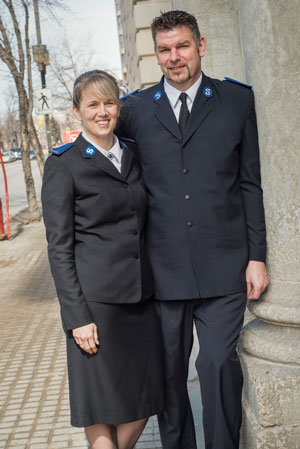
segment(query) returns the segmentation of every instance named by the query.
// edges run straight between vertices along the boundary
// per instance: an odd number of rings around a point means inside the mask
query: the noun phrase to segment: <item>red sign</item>
[[[74,142],[79,135],[82,131],[80,130],[67,130],[62,133],[62,141],[64,144]]]

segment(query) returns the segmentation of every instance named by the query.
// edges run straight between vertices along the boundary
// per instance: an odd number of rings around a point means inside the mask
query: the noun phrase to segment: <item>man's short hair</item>
[[[172,30],[174,28],[182,26],[189,28],[192,33],[197,45],[199,44],[201,36],[196,18],[192,15],[184,11],[177,10],[173,10],[167,12],[161,13],[161,15],[153,19],[151,26],[153,40],[156,47],[156,36],[157,32]]]

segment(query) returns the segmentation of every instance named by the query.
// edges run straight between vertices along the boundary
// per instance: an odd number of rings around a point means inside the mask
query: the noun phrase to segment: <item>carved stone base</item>
[[[239,354],[244,374],[243,407],[243,421],[241,433],[241,449],[300,449],[300,370],[298,366],[276,363],[256,358],[249,355],[240,348]]]

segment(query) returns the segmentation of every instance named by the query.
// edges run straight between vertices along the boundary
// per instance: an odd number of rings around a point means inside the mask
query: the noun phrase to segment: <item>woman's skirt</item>
[[[71,330],[67,334],[67,351],[71,416],[71,425],[78,427],[83,427],[99,423],[110,424],[118,424],[132,422],[161,412],[164,408],[164,383],[162,346],[160,326],[155,309],[155,303],[153,299],[134,304],[106,304],[95,302],[89,302],[89,307],[97,327],[100,345],[96,354],[91,355],[82,350],[75,342]]]

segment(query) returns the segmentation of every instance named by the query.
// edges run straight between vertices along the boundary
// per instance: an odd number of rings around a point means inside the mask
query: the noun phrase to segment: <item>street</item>
[[[6,171],[8,185],[9,197],[10,217],[12,217],[22,210],[27,206],[27,200],[25,186],[23,169],[21,160],[17,160],[17,161],[9,163],[4,164]],[[37,161],[35,159],[31,161],[32,173],[33,174],[36,192],[38,199],[40,199],[41,182],[42,183]],[[4,180],[3,177],[2,168],[0,168],[0,196],[2,203],[4,218],[6,217],[5,196]]]

